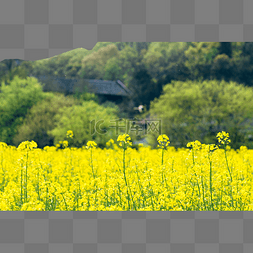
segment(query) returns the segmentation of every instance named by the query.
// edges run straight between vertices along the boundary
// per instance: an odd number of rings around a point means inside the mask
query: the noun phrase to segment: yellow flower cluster
[[[59,141],[58,145],[57,143],[56,146],[58,148],[67,148],[68,146],[68,141]]]
[[[207,151],[208,152],[212,152],[216,150],[217,149],[219,149],[217,148],[219,147],[214,144],[209,144],[205,145],[207,144],[202,144],[201,147],[202,149]]]
[[[18,147],[18,150],[21,151],[26,151],[31,150],[35,148],[37,148],[37,143],[33,141],[24,141],[26,142],[22,142]]]
[[[3,149],[7,148],[8,145],[6,143],[2,142],[0,142],[0,150]]]
[[[165,150],[152,149],[148,147],[142,147],[138,150],[129,148],[129,152],[122,157],[120,149],[94,149],[89,150],[80,148],[72,149],[57,149],[57,147],[47,147],[43,149],[35,149],[37,146],[35,142],[25,142],[20,144],[18,148],[0,142],[0,211],[111,211],[124,211],[128,210],[147,211],[205,211],[209,210],[220,211],[253,211],[253,176],[252,172],[253,160],[253,151],[243,146],[238,150],[229,149],[226,153],[213,144],[202,144],[196,141],[188,145],[192,150],[181,148],[176,151],[174,147],[169,147]],[[165,135],[158,137],[158,144],[166,146],[170,139]],[[118,138],[119,143],[130,143],[130,135],[123,135]],[[98,145],[93,141],[88,141],[87,147],[94,148]],[[24,150],[29,150],[29,154],[24,155]],[[161,167],[161,154],[163,158]],[[114,144],[111,139],[109,143]]]
[[[164,135],[160,135],[157,139],[157,140],[159,144],[158,143],[157,147],[165,149],[167,146],[168,148],[169,142],[170,144],[169,137],[167,135],[163,134]]]
[[[69,138],[73,138],[73,131],[72,130],[68,130],[66,135],[68,139]]]
[[[109,147],[114,144],[114,140],[112,139],[110,139],[107,143],[106,141],[106,146]]]
[[[195,150],[197,150],[201,149],[201,141],[200,143],[197,139],[196,141],[187,143],[187,147],[192,148]]]
[[[224,131],[220,132],[219,132],[216,137],[218,138],[218,142],[222,144],[229,144],[231,142],[229,138],[229,133],[227,133]]]
[[[131,146],[132,146],[131,139],[131,137],[127,134],[122,134],[124,135],[119,135],[117,141],[121,143],[118,144],[121,146],[123,146],[123,143],[127,144]]]
[[[92,148],[96,148],[97,144],[93,141],[88,141],[87,144],[86,148],[88,149]]]

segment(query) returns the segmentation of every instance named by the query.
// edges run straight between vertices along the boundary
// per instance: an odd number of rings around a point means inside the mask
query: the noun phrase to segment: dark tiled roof
[[[128,96],[130,92],[128,90],[125,85],[118,80],[116,81],[95,80],[94,80],[86,80],[88,81],[90,85],[89,90],[95,93],[100,94],[117,95],[124,96]]]
[[[40,81],[38,82],[45,83],[46,85],[46,90],[52,90],[50,89],[56,90],[67,91],[71,93],[75,92],[75,90],[84,91],[84,90],[86,86],[86,91],[93,93],[100,94],[108,95],[125,96],[129,96],[131,93],[128,89],[120,80],[114,81],[96,80],[92,79],[86,80],[88,79],[68,79],[60,77],[51,77],[41,76],[37,77],[36,75],[36,78]]]

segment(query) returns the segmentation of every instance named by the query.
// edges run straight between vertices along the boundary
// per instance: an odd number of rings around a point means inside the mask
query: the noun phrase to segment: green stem
[[[205,210],[207,210],[206,207],[205,198],[205,194],[204,185],[202,173],[202,167],[201,169],[201,180],[202,188],[203,196],[202,200],[203,198],[203,203],[205,207]]]
[[[224,142],[224,149],[226,161],[227,168],[229,172],[231,183],[232,184],[232,175],[229,168],[228,163],[226,151],[226,145]],[[231,196],[232,208],[233,206],[233,197],[232,186],[231,184]]]
[[[228,169],[231,180],[231,184],[232,182],[232,175],[229,168],[228,163],[226,151],[226,144],[224,144],[225,157],[226,159],[227,169]]]
[[[212,160],[211,162],[210,157],[208,153],[209,162],[210,170],[210,176],[209,174],[210,180],[210,193],[211,203],[211,207],[212,211],[214,211],[213,207],[212,192]]]
[[[65,199],[63,193],[61,193],[61,194],[63,198],[66,210],[67,211],[68,211],[68,207]]]
[[[143,208],[144,206],[146,201],[146,197],[143,191],[142,187],[140,183],[140,180],[137,168],[137,165],[135,165],[136,169],[136,173],[137,175],[139,188],[144,199],[143,200]]]
[[[23,189],[22,191],[23,185],[22,186],[23,176],[23,167],[22,169],[23,164],[22,163],[21,170],[21,199],[20,197],[21,207],[23,203]]]
[[[48,210],[48,186],[46,189],[46,205],[45,208],[47,212]]]
[[[127,190],[128,199],[128,203],[129,209],[129,211],[131,207],[130,204],[130,198],[129,194],[127,181],[126,177],[125,168],[125,150],[126,148],[125,143],[124,141],[123,152],[123,170],[124,178]]]
[[[25,202],[27,202],[27,174],[28,160],[28,152],[27,150],[27,154],[26,167],[25,182]]]
[[[120,185],[119,182],[117,184],[119,192],[120,204],[120,206],[122,206],[121,193]]]
[[[90,161],[90,165],[92,169],[93,178],[95,179],[94,171],[93,167],[92,154],[92,148],[89,150],[91,150],[90,154],[91,156]]]
[[[221,191],[221,196],[220,207],[220,211],[222,211],[222,204],[223,190],[223,176],[222,178]]]
[[[199,199],[201,197],[201,193],[199,184],[196,173],[195,171],[194,174],[196,178],[198,190],[199,194]]]
[[[38,180],[37,185],[38,189],[37,187],[38,193],[38,197],[40,201],[40,190],[39,177],[39,167],[38,169],[38,175],[37,173]]]
[[[162,149],[162,164],[163,166],[163,161],[164,153],[164,149]]]
[[[78,192],[77,205],[77,211],[79,208],[79,199],[81,196],[80,182],[78,178]]]

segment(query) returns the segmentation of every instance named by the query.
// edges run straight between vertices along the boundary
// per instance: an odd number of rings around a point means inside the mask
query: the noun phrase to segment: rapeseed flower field
[[[201,144],[198,140],[188,143],[186,148],[176,149],[170,146],[169,136],[163,135],[158,136],[158,149],[153,149],[139,145],[139,150],[132,148],[131,138],[128,134],[120,135],[116,143],[112,140],[107,141],[107,148],[103,149],[97,148],[97,144],[93,141],[89,141],[83,148],[72,148],[68,146],[68,141],[63,141],[55,146],[38,149],[36,143],[32,141],[22,142],[17,148],[0,142],[0,211],[22,211],[26,210],[37,211],[122,211],[128,210],[147,211],[201,211],[212,210],[216,211],[253,210],[253,196],[252,192],[253,180],[253,150],[249,150],[244,146],[237,150],[232,150],[229,146],[229,134],[221,131],[217,136],[219,145],[209,144]],[[73,138],[74,134],[70,129],[67,133],[67,138]]]

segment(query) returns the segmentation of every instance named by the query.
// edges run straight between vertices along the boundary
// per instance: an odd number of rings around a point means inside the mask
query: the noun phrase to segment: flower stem
[[[125,145],[126,145],[124,141],[123,152],[123,170],[124,178],[127,190],[128,199],[128,203],[129,209],[129,211],[131,207],[130,204],[130,200],[127,181],[125,170],[125,149],[126,149]]]
[[[212,211],[214,211],[213,207],[212,192],[212,161],[210,160],[210,156],[208,153],[209,163],[210,173],[209,178],[210,176],[210,192],[211,206]]]
[[[229,168],[228,163],[228,161],[226,151],[226,143],[224,143],[224,149],[226,162],[227,168],[229,172],[231,185],[231,196],[232,208],[233,206],[233,199],[232,184],[232,175]]]

